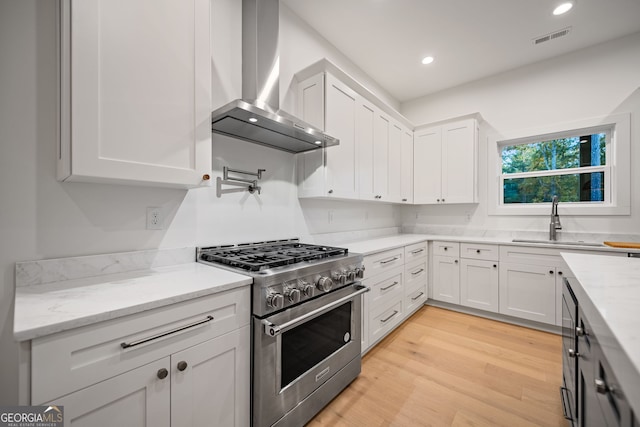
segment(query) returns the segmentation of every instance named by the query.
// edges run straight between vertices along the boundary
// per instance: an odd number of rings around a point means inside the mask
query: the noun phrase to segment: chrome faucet
[[[558,198],[555,194],[552,199],[552,208],[550,217],[549,234],[549,240],[553,241],[557,240],[557,230],[561,230],[562,228],[557,210],[558,208]]]

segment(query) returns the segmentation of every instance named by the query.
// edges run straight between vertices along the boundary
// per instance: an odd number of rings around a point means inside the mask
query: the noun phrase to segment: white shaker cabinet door
[[[406,129],[404,129],[401,138],[401,196],[400,201],[403,203],[412,204],[414,199],[413,190],[413,169],[414,145],[413,138],[414,140],[413,132]]]
[[[388,199],[386,200],[396,203],[400,203],[402,198],[402,142],[402,138],[403,132],[397,123],[390,123],[389,130],[388,157]]]
[[[118,427],[122,426],[141,427],[153,426],[162,427],[170,427],[170,393],[169,358],[167,357],[101,382],[48,403],[50,405],[64,406],[64,427]]]
[[[359,186],[359,198],[365,200],[376,200],[374,189],[374,177],[375,173],[374,164],[374,126],[376,114],[373,105],[360,98],[357,105],[356,124],[356,139],[358,168]]]
[[[441,127],[434,127],[429,129],[425,129],[415,133],[414,140],[414,204],[435,204],[440,203],[441,199],[442,165],[441,157],[442,147],[441,141],[442,131]]]
[[[326,166],[327,192],[329,196],[334,197],[352,199],[358,199],[358,182],[356,170],[356,149],[355,132],[357,97],[355,92],[329,74],[326,74],[326,115],[325,129],[326,133],[339,139],[339,145],[326,148]]]
[[[59,157],[58,180],[127,183],[186,188],[204,184],[211,169],[211,97],[210,0],[172,0],[159,2],[155,0],[64,0],[62,4],[62,134]]]
[[[385,201],[389,201],[389,136],[392,125],[387,116],[383,115],[381,111],[377,110],[374,125],[374,137],[373,168],[374,174],[373,178],[374,184],[374,190],[377,200]]]
[[[555,268],[541,265],[532,265],[512,263],[500,263],[499,290],[499,301],[500,313],[540,322],[552,324],[556,324],[556,279]]]
[[[499,286],[498,278],[499,278],[498,262],[472,259],[461,259],[460,276],[460,301],[461,305],[483,310],[494,312],[498,312]]]
[[[454,304],[460,304],[460,271],[458,258],[442,256],[433,256],[433,280],[432,295],[433,299]]]
[[[476,127],[476,120],[470,119],[441,126],[442,128],[442,203],[472,203],[476,201],[475,197],[477,181],[476,172],[477,168]]]
[[[250,361],[250,346],[249,325],[239,329],[172,355],[171,360],[171,398],[171,427],[196,427],[205,426],[228,427],[244,427],[249,425]]]

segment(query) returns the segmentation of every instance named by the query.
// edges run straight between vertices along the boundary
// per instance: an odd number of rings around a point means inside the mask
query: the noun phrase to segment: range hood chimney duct
[[[242,5],[242,50],[242,99],[234,101],[212,112],[212,132],[218,133],[293,153],[304,152],[339,144],[338,140],[279,109],[279,55],[278,44],[279,22],[279,0],[243,0]]]

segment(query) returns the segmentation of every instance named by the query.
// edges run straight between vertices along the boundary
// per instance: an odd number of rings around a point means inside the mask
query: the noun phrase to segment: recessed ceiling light
[[[250,120],[249,121],[253,123],[257,122],[259,120],[256,118],[252,117],[248,119]]]
[[[428,57],[423,58],[421,62],[426,65],[432,63],[434,60],[435,59],[431,56],[426,56]]]
[[[567,12],[573,8],[574,4],[573,2],[564,2],[559,5],[554,9],[553,14],[554,15],[561,15]]]

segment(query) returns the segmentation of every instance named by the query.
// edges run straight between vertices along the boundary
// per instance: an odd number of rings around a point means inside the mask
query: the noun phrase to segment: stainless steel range
[[[197,261],[253,276],[254,281],[252,291],[252,421],[253,427],[274,426],[302,426],[358,376],[361,368],[361,295],[369,290],[358,281],[364,274],[361,255],[348,253],[344,248],[304,244],[295,239],[241,245],[206,247],[198,248]]]

